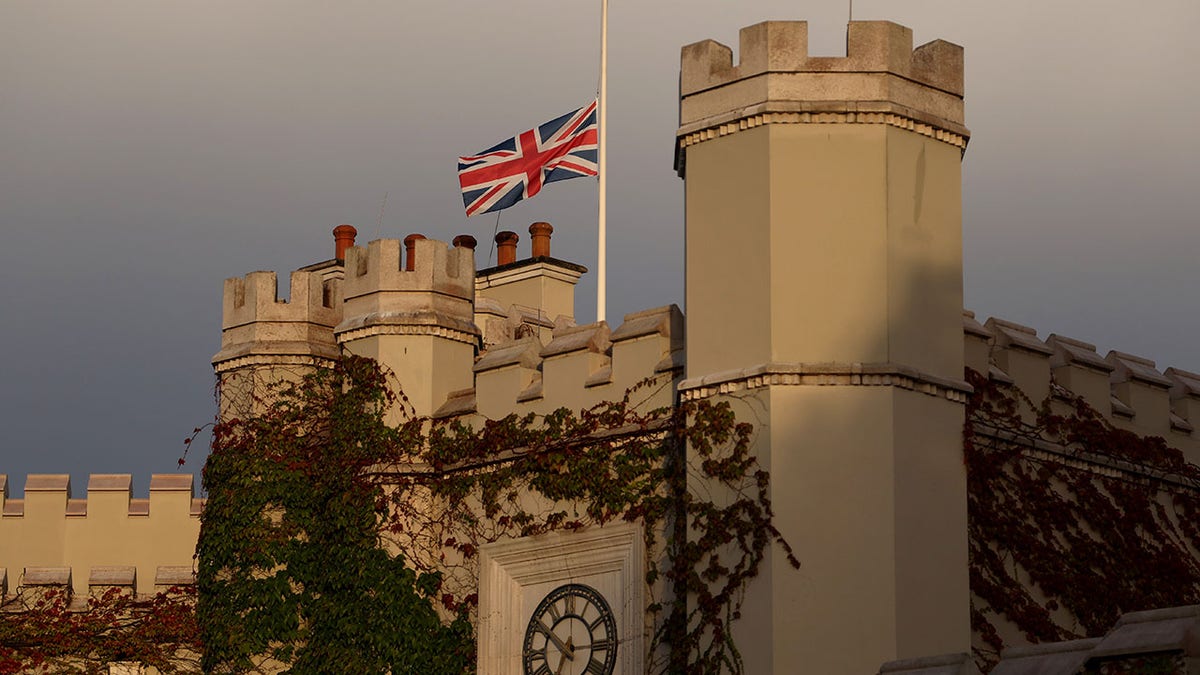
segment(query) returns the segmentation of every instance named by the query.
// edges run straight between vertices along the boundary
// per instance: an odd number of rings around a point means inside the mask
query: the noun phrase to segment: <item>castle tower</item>
[[[338,343],[354,354],[375,359],[393,372],[417,415],[429,415],[446,402],[449,393],[473,387],[472,367],[480,333],[473,321],[475,273],[473,239],[460,237],[454,246],[412,234],[403,241],[389,239],[373,241],[365,248],[355,246],[346,249],[343,318],[333,331]]]
[[[913,50],[911,30],[889,22],[851,22],[846,57],[809,57],[806,22],[768,22],[742,29],[738,65],[727,46],[708,40],[683,48],[677,168],[686,181],[687,373],[680,392],[685,399],[726,396],[743,419],[756,424],[760,463],[773,474],[771,494],[779,528],[794,547],[803,567],[794,572],[777,551],[751,586],[734,633],[748,673],[873,673],[887,660],[969,651],[966,490],[961,441],[964,402],[962,317],[961,160],[968,136],[963,117],[962,48],[939,40]]]
[[[224,286],[221,349],[211,360],[219,379],[221,418],[249,413],[256,396],[279,379],[300,377],[315,367],[332,365],[341,355],[332,331],[342,317],[341,287],[343,274],[342,257],[344,250],[352,245],[356,232],[352,226],[340,225],[333,230],[336,241],[335,258],[294,271],[290,276],[290,298],[285,301],[279,300],[276,273],[268,271],[252,272],[244,277],[227,279]]]

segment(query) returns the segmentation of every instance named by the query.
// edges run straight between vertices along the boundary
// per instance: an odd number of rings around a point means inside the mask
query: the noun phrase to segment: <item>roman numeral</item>
[[[591,658],[584,672],[588,675],[606,675],[606,669],[604,664],[596,659]]]
[[[560,619],[562,615],[559,610],[557,606],[557,602],[549,604],[548,611],[554,621],[556,622]]]
[[[534,672],[534,675],[554,675],[547,664],[549,663],[543,662],[540,668]]]
[[[575,611],[575,601],[576,599],[574,595],[568,595],[564,598],[565,612],[572,615]]]
[[[611,642],[606,638],[598,640],[594,640],[591,644],[591,649],[594,651],[606,651],[611,647]]]

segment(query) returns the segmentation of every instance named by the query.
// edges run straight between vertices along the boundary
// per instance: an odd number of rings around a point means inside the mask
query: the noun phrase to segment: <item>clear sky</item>
[[[219,347],[221,280],[263,268],[285,272],[332,255],[331,227],[344,221],[358,226],[361,241],[418,232],[442,240],[470,232],[487,245],[495,217],[464,218],[454,160],[590,101],[597,86],[599,0],[412,1],[190,0],[4,0],[0,6],[0,466],[17,494],[28,472],[72,473],[75,495],[82,496],[89,472],[134,473],[134,492],[144,496],[151,472],[174,472],[184,437],[214,414],[210,359]],[[917,45],[939,37],[966,47],[967,125],[974,133],[963,164],[966,304],[983,318],[996,316],[1135,354],[1193,371],[1200,370],[1200,295],[1197,291],[1200,171],[1200,4],[1192,0],[1007,0],[856,0],[855,19],[890,19],[912,27]],[[679,47],[710,37],[737,48],[737,28],[766,19],[808,19],[812,54],[843,54],[847,0],[611,0],[610,51],[609,317],[683,300],[682,183],[671,171]],[[535,219],[555,224],[554,255],[595,267],[595,182],[585,179],[552,184],[536,198],[503,213],[499,227],[522,232]],[[595,281],[589,273],[578,291],[579,319],[594,317]],[[199,472],[204,457],[196,452],[183,470]]]

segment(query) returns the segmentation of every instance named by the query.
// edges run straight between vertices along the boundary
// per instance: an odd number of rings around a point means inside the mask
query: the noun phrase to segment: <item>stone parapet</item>
[[[771,21],[741,29],[738,63],[734,65],[731,48],[710,39],[683,47],[681,56],[679,148],[765,124],[881,124],[905,128],[964,149],[970,135],[964,123],[963,49],[940,39],[913,49],[912,32],[906,27],[886,21],[861,21],[849,22],[846,57],[814,57],[808,55],[808,24],[802,21]]]
[[[1162,437],[1171,445],[1183,451],[1191,462],[1200,462],[1200,376],[1177,368],[1160,371],[1153,360],[1115,350],[1102,357],[1094,344],[1055,334],[1042,341],[1034,328],[992,317],[982,326],[971,312],[964,313],[964,337],[967,366],[999,382],[1017,387],[1037,404],[1052,394],[1059,399],[1078,396],[1117,427],[1143,435]],[[1031,418],[1035,411],[1023,409],[1023,413]]]
[[[85,499],[73,499],[69,475],[30,474],[25,481],[25,497],[16,500],[8,497],[7,476],[0,474],[0,567],[13,571],[24,570],[20,585],[73,584],[76,595],[93,586],[129,586],[143,593],[152,592],[159,566],[191,566],[204,500],[195,498],[191,474],[156,474],[152,477],[148,498],[133,498],[131,476],[127,474],[93,474],[89,478]],[[47,570],[66,570],[63,581],[37,581],[50,574]]]
[[[474,249],[464,245],[452,246],[435,240],[411,237],[405,240],[385,239],[370,242],[366,248],[356,246],[346,249],[343,317],[334,330],[339,343],[380,335],[401,334],[427,334],[475,344],[480,333],[474,324],[473,305],[475,290]]]
[[[288,300],[279,300],[276,273],[268,271],[253,272],[244,277],[226,279],[223,302],[221,351],[212,358],[214,369],[219,373],[246,366],[295,364],[310,365],[337,359],[338,350],[332,330],[341,320],[341,279],[329,274],[329,270],[313,271],[298,270],[290,274],[290,296]]]
[[[548,412],[561,407],[578,410],[606,401],[620,400],[630,388],[649,378],[663,377],[665,382],[675,380],[682,372],[683,334],[683,314],[673,305],[627,315],[623,324],[613,331],[603,322],[577,326],[565,325],[554,329],[550,341],[545,344],[534,334],[493,346],[481,354],[474,367],[475,388],[454,392],[434,416],[442,418],[475,413],[488,418],[498,418],[514,412]],[[652,406],[669,405],[673,397],[673,386],[664,386],[646,395],[654,401]]]

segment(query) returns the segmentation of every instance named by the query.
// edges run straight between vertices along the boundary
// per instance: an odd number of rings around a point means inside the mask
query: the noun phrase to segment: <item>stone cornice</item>
[[[677,170],[682,176],[684,171],[684,149],[693,145],[761,126],[776,124],[879,124],[907,130],[956,147],[965,152],[970,133],[958,125],[948,124],[943,120],[933,120],[915,111],[884,102],[875,107],[859,102],[823,102],[818,104],[775,104],[757,106],[740,111],[706,119],[681,127],[677,133]]]
[[[973,389],[964,381],[938,377],[909,367],[892,364],[829,363],[823,364],[780,363],[767,363],[747,368],[722,372],[696,378],[685,379],[678,387],[682,401],[697,400],[714,396],[777,386],[868,386],[901,388],[963,404]]]
[[[295,366],[318,367],[332,367],[336,362],[336,357],[299,354],[251,354],[229,358],[222,358],[220,354],[213,361],[214,372],[218,374],[242,368],[264,366]]]
[[[479,337],[474,333],[434,324],[392,324],[382,323],[342,331],[337,334],[338,341],[341,345],[351,341],[382,335],[424,335],[440,337],[476,346]]]

